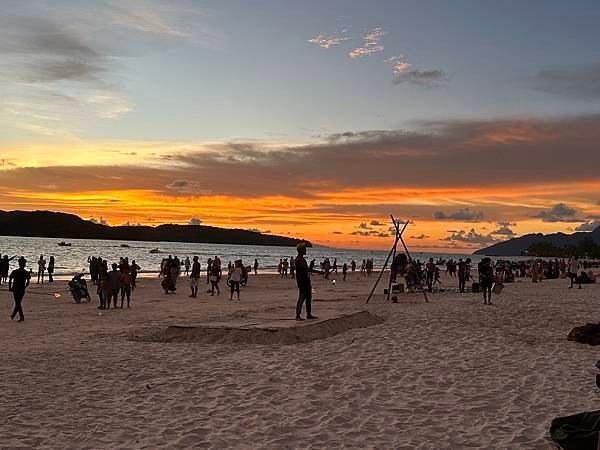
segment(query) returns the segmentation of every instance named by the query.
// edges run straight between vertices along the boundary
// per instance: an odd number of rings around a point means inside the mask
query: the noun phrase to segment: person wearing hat
[[[24,321],[24,316],[22,308],[22,301],[27,287],[29,286],[31,277],[30,272],[25,269],[26,262],[25,258],[21,256],[18,261],[19,268],[12,271],[9,278],[9,292],[12,290],[15,304],[14,309],[11,315],[11,321],[19,314],[19,322]]]
[[[304,257],[307,251],[305,242],[297,245],[298,256],[295,258],[296,274],[296,279],[299,292],[299,296],[296,307],[296,320],[304,320],[301,315],[303,304],[306,303],[306,319],[316,319],[317,317],[312,315],[311,305],[312,299],[312,289],[310,277],[310,273],[314,273],[323,274],[323,272],[309,267]]]

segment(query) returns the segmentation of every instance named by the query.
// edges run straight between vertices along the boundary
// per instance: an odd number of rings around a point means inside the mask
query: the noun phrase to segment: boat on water
[[[157,248],[150,250],[150,252],[148,253],[155,254],[160,253],[160,250]]]
[[[57,245],[63,247],[69,247],[73,244],[69,243],[65,242],[66,241],[62,241],[57,244]]]
[[[125,248],[130,248],[130,245],[126,244],[121,244],[120,247]]]

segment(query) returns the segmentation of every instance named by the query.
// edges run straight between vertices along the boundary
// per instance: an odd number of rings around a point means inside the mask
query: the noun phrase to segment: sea
[[[187,257],[198,256],[203,269],[208,259],[218,255],[225,266],[229,261],[241,259],[245,265],[251,265],[256,258],[259,263],[259,273],[275,273],[280,259],[294,257],[296,252],[294,247],[168,242],[74,239],[19,237],[9,237],[1,236],[0,241],[0,254],[19,257],[24,256],[27,260],[27,266],[37,272],[37,261],[42,254],[47,262],[51,255],[55,257],[55,275],[67,277],[77,273],[90,271],[87,262],[89,256],[98,256],[111,262],[118,262],[120,257],[128,257],[130,261],[134,259],[141,268],[141,274],[153,274],[158,273],[162,259],[170,255],[179,257],[182,261]],[[328,257],[332,263],[336,258],[339,267],[354,260],[359,268],[364,259],[373,259],[375,269],[382,268],[390,250],[343,249],[319,246],[308,248],[307,261],[314,259],[318,263]],[[445,259],[471,258],[476,265],[483,256],[468,254],[456,254],[411,252],[412,259],[426,261],[431,257],[435,260]],[[527,258],[514,257],[502,259],[518,260]],[[58,246],[60,242],[70,243],[70,246]],[[11,268],[16,267],[16,258],[11,263]],[[158,249],[159,253],[149,253],[154,249]]]

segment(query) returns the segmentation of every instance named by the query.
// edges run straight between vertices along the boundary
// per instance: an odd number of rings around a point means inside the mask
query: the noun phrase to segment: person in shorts
[[[191,293],[190,298],[197,298],[198,288],[200,277],[201,268],[198,260],[198,256],[193,256],[193,262],[191,267],[190,282]]]
[[[481,261],[478,265],[479,278],[480,288],[483,294],[484,304],[491,304],[491,296],[494,279],[494,271],[491,265],[491,259],[486,257]]]

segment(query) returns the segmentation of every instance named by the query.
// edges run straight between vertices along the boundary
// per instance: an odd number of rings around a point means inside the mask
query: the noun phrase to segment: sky
[[[308,239],[321,245],[382,249],[391,246],[391,215],[410,223],[405,236],[412,247],[422,251],[467,252],[526,233],[590,231],[600,224],[600,28],[599,1],[502,0],[327,1],[255,0],[251,1],[139,0],[67,1],[1,0],[0,5],[0,210],[60,210],[113,225],[130,224],[190,223],[243,228]]]

